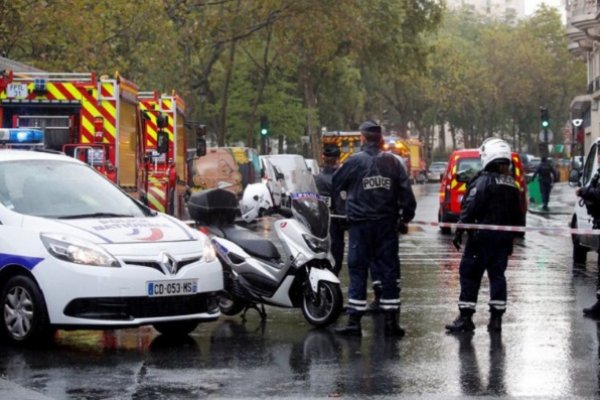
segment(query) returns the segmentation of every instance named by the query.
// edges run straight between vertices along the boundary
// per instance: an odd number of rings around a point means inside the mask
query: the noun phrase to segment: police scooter
[[[339,280],[331,270],[331,256],[329,250],[329,210],[315,193],[300,193],[292,195],[290,217],[274,221],[274,229],[283,247],[282,255],[271,241],[255,232],[233,223],[239,207],[235,194],[223,189],[212,189],[193,194],[188,203],[189,214],[199,227],[209,234],[224,271],[224,290],[219,303],[222,314],[233,316],[243,311],[244,318],[248,309],[257,309],[264,323],[266,316],[264,304],[289,308],[300,307],[306,320],[316,327],[325,327],[336,321],[342,309],[343,298]]]

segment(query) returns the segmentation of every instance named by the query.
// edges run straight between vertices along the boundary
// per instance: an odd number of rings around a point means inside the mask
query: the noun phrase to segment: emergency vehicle
[[[174,94],[170,96],[141,92],[135,84],[117,75],[113,78],[106,76],[97,77],[95,73],[72,73],[16,72],[8,71],[0,76],[0,121],[3,128],[35,128],[44,131],[46,148],[61,151],[87,163],[129,192],[157,210],[181,217],[185,208],[183,204],[183,189],[177,191],[178,178],[185,183],[186,169],[186,144],[184,126],[184,105],[182,100]]]
[[[152,324],[158,331],[168,334],[186,334],[194,329],[199,322],[216,320],[219,316],[218,294],[223,288],[223,272],[209,239],[202,233],[187,227],[182,221],[152,210],[133,199],[87,165],[71,157],[47,152],[11,150],[0,150],[0,250],[0,336],[17,343],[38,343],[51,337],[55,329],[111,329]]]
[[[360,131],[330,131],[322,133],[322,144],[324,148],[327,145],[336,145],[340,150],[340,162],[343,163],[351,155],[360,151],[362,146],[361,141],[361,135]]]
[[[481,159],[479,149],[454,150],[450,155],[447,168],[441,179],[439,194],[439,203],[438,222],[457,222],[459,218],[461,209],[461,203],[466,191],[467,185],[470,181],[482,168]],[[512,157],[511,170],[515,183],[521,194],[521,198],[523,207],[524,221],[528,203],[527,192],[526,175],[519,153],[513,152]],[[447,227],[440,227],[442,233],[450,233],[451,229]]]

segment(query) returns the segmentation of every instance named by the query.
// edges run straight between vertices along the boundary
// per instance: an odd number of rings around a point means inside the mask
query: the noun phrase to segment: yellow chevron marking
[[[453,189],[457,186],[458,182],[457,183],[456,179],[454,179],[451,181],[450,188]]]
[[[63,85],[68,92],[69,92],[73,99],[76,99],[81,101],[84,102],[84,99],[80,90],[76,88],[73,84],[68,84],[68,83]],[[64,96],[60,95],[62,96],[60,97],[64,99]]]
[[[106,91],[108,92],[110,97],[114,97],[114,85],[111,83],[102,83],[102,88]]]
[[[152,208],[156,210],[161,212],[165,212],[165,208],[159,199],[155,198],[153,194],[152,193],[148,193],[148,202]]]

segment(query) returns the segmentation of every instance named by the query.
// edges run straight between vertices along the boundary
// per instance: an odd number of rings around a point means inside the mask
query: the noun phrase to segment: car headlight
[[[328,238],[324,239],[319,239],[306,234],[302,234],[302,236],[306,243],[310,249],[317,253],[322,252],[328,252],[329,250],[329,242]]]
[[[216,252],[208,237],[204,234],[203,233],[200,239],[201,243],[202,241],[203,248],[203,252],[202,259],[206,262],[212,262],[216,260]]]
[[[59,259],[77,264],[93,266],[110,267],[121,267],[119,261],[99,246],[89,242],[83,241],[79,239],[58,234],[52,234],[42,233],[40,236],[43,243],[50,254]]]

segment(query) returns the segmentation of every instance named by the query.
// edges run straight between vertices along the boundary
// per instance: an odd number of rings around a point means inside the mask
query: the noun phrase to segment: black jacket
[[[600,168],[591,179],[590,185],[581,188],[578,195],[584,200],[588,213],[594,220],[594,225],[597,226],[600,221],[600,186],[598,182],[600,178]]]
[[[414,217],[416,206],[416,201],[405,170],[398,159],[392,154],[382,152],[375,143],[366,143],[362,151],[351,156],[333,175],[333,192],[337,195],[342,191],[347,191],[346,208],[346,213],[350,221],[371,221],[392,218],[396,221],[401,213],[403,222],[410,222]]]
[[[525,224],[523,208],[520,193],[512,177],[493,172],[482,171],[469,183],[466,194],[462,201],[459,222],[466,223],[472,223],[494,225],[517,226],[522,226]]]
[[[319,174],[315,176],[315,181],[319,194],[327,204],[332,212],[335,214],[345,214],[345,201],[339,193],[334,196],[332,182],[333,173],[338,169],[330,166],[325,166]]]

